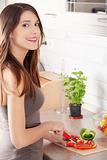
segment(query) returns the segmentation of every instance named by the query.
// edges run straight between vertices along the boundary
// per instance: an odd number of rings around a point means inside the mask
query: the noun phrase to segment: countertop
[[[93,113],[89,111],[83,109],[82,111],[83,113],[83,119],[75,120],[71,120],[69,117],[69,111],[68,111],[65,113],[60,114],[55,111],[56,110],[52,110],[42,111],[41,114],[41,121],[50,120],[55,120],[62,121],[64,124],[67,130],[68,130],[72,133],[78,135],[82,127],[85,127],[96,130],[96,128],[94,124],[92,116],[93,116]],[[86,155],[82,155],[78,153],[71,151],[68,150],[62,147],[58,146],[57,145],[45,140],[44,139],[44,144],[43,149],[44,147],[44,153],[52,160],[86,160],[105,160],[107,159],[107,150],[98,152],[97,153],[93,153]],[[101,137],[100,132],[98,132],[96,138],[96,142],[102,146],[106,147],[107,149],[107,139]]]

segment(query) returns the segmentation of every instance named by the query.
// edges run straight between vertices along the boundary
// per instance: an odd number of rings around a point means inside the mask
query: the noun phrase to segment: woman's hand
[[[49,138],[48,140],[54,143],[59,143],[65,146],[66,146],[66,142],[63,138],[63,135],[60,134],[56,132],[50,132],[49,135],[50,133]]]
[[[64,125],[62,122],[58,121],[46,121],[45,123],[44,121],[44,125],[47,129],[48,128],[47,132],[44,136],[44,138],[49,140],[50,141],[54,143],[60,143],[64,145],[65,145],[65,141],[63,139],[63,131],[65,130]]]

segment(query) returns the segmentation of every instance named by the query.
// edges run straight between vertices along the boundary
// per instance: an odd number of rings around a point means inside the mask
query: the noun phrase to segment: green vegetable
[[[93,140],[95,137],[96,133],[92,130],[90,130],[86,128],[82,128],[80,131],[80,135],[82,139],[87,140]]]

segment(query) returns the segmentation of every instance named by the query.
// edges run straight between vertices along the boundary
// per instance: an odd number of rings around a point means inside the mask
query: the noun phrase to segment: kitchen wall
[[[107,72],[107,46],[106,48],[107,38],[103,37],[88,35],[75,34],[73,33],[67,32],[63,34],[63,30],[58,30],[54,31],[54,33],[51,29],[50,32],[53,32],[53,36],[51,33],[50,35],[52,36],[47,38],[47,47],[42,47],[44,48],[42,51],[41,56],[41,60],[46,70],[47,70],[58,73],[64,72],[65,73],[69,73],[75,69],[75,68],[83,70],[85,74],[86,74],[88,79],[87,84],[87,90],[86,95],[84,100],[87,104],[88,109],[94,111],[101,109],[99,108],[105,109],[103,108],[107,109],[107,80],[106,76]],[[61,35],[61,37],[60,38],[55,35]]]
[[[0,0],[0,13],[5,6],[5,0]]]
[[[84,99],[84,107],[90,110],[95,112],[100,111],[106,109],[107,111],[107,15],[105,14],[78,13],[69,13],[65,12],[64,7],[65,5],[63,0],[63,3],[56,3],[60,1],[55,0],[50,2],[51,1],[45,0],[44,6],[42,0],[29,2],[31,1],[26,0],[26,3],[31,3],[38,9],[44,28],[46,45],[42,45],[41,50],[41,54],[40,59],[46,70],[51,71],[57,73],[65,72],[69,73],[76,68],[82,70],[86,75],[88,79],[87,84],[86,95]],[[8,0],[8,4],[9,3],[13,2],[13,0]],[[50,4],[50,9],[49,7]],[[61,5],[62,4],[62,8]]]
[[[65,0],[31,0],[33,1],[29,0],[24,1],[26,0],[7,0],[7,4],[12,3],[19,2],[23,2],[31,4],[38,10],[39,14],[47,13],[51,12],[49,13],[60,13],[64,12],[65,8]]]
[[[88,79],[87,81],[87,85],[86,94],[84,100],[84,107],[91,111],[98,112],[105,109],[107,110],[107,55],[107,32],[106,15],[101,15],[97,14],[93,15],[91,14],[77,13],[67,13],[62,15],[54,17],[44,18],[43,23],[45,27],[45,30],[47,45],[43,45],[41,51],[41,61],[43,64],[46,70],[47,70],[58,73],[65,72],[69,73],[75,69],[75,68],[83,70],[85,74],[86,74]]]

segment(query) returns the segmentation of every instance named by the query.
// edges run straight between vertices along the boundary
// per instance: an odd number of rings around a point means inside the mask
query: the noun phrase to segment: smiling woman
[[[64,127],[63,123],[59,122],[52,121],[48,121],[41,123],[40,120],[40,115],[39,110],[44,102],[44,98],[40,88],[40,83],[38,70],[37,66],[38,62],[38,55],[44,34],[41,22],[37,12],[33,7],[27,4],[23,3],[16,3],[7,6],[0,14],[0,33],[1,37],[0,42],[0,70],[1,68],[0,75],[1,80],[0,83],[0,138],[1,136],[0,143],[3,145],[0,145],[0,159],[5,160],[10,160],[8,159],[17,160],[43,160],[43,152],[42,148],[43,138],[51,140],[51,136],[49,131],[53,131],[53,136],[57,138],[59,135],[59,139],[61,142],[62,134]],[[55,131],[59,131],[58,133]]]
[[[34,50],[38,48],[39,48],[40,44],[40,40],[41,32],[39,27],[40,25],[40,23],[38,19],[35,15],[35,14],[30,11],[26,11],[22,13],[19,23],[16,28],[15,28],[13,32],[10,33],[10,46],[11,50],[14,54],[15,56],[19,56],[22,61],[23,64],[23,58],[20,56],[24,55],[24,56],[26,55],[22,53],[24,52],[25,53],[29,50]],[[28,18],[29,16],[30,18],[30,19]]]

